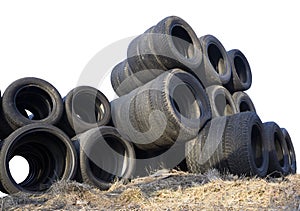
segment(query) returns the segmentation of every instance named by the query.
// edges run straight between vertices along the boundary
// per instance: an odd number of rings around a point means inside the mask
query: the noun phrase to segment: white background
[[[255,104],[257,112],[263,121],[275,121],[282,127],[287,128],[292,138],[296,153],[300,153],[300,130],[297,130],[300,115],[298,111],[299,81],[300,36],[299,27],[300,13],[297,1],[194,1],[88,1],[38,1],[0,1],[0,88],[2,93],[9,84],[18,78],[30,76],[43,78],[53,84],[64,97],[68,91],[75,87],[82,71],[91,58],[105,47],[121,39],[140,34],[153,25],[157,24],[162,19],[171,15],[179,16],[189,23],[199,37],[209,33],[216,36],[223,44],[227,50],[238,48],[245,54],[251,66],[253,78],[252,87],[247,92]],[[18,169],[22,175],[23,165],[19,165]],[[100,90],[107,94],[109,87]]]

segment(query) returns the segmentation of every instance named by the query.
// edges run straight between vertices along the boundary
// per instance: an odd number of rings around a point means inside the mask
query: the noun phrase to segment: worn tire
[[[203,59],[200,68],[196,72],[196,74],[204,86],[204,87],[208,87],[212,85],[222,85],[227,84],[230,79],[231,75],[230,63],[229,62],[226,50],[222,44],[217,38],[212,35],[206,35],[199,38],[199,39],[203,54]]]
[[[225,116],[233,115],[234,114],[238,113],[238,112],[231,94],[222,86],[217,85],[213,85],[211,86],[206,88],[206,91],[209,98],[212,113],[212,117]]]
[[[171,69],[178,68],[188,71],[192,73],[199,67],[202,61],[202,54],[199,40],[190,25],[181,18],[175,16],[171,16],[162,20],[156,25],[147,30],[144,34],[140,35],[129,44],[127,54],[128,62],[131,68],[134,73],[144,70],[162,70],[167,71]]]
[[[76,178],[81,178],[83,182],[97,186],[102,190],[106,190],[109,189],[116,178],[125,180],[131,178],[134,172],[135,166],[135,152],[132,144],[120,134],[116,128],[105,126],[91,129],[77,136],[72,139],[77,147],[79,158],[79,164],[80,168],[79,171],[80,175],[77,175]]]
[[[71,90],[66,96],[64,100],[64,104],[65,114],[70,125],[76,134],[79,134],[92,128],[101,126],[105,125],[109,123],[111,119],[111,113],[110,104],[108,100],[104,94],[100,91],[95,88],[88,86],[80,86]]]
[[[121,62],[114,67],[111,73],[111,83],[114,90],[118,96],[122,96],[129,93],[131,91],[143,85],[143,84],[136,76],[131,70],[128,64],[127,60],[125,60]]]
[[[247,111],[256,112],[255,106],[254,105],[251,99],[245,92],[239,91],[234,93],[233,93],[232,97],[233,99],[238,113]]]
[[[18,192],[25,192],[34,193],[46,191],[52,184],[58,180],[69,180],[73,178],[75,174],[77,166],[77,157],[75,149],[70,139],[59,129],[51,125],[37,123],[24,126],[16,130],[6,138],[3,144],[0,155],[0,180],[5,190],[10,194]],[[29,173],[25,180],[19,184],[16,183],[12,177],[9,168],[9,162],[15,155],[18,155],[25,158],[29,165]]]
[[[190,172],[195,173],[203,173],[211,169],[215,168],[221,171],[225,171],[228,170],[227,162],[226,157],[224,153],[224,141],[223,136],[226,124],[226,119],[225,115],[220,117],[216,117],[209,121],[205,126],[200,132],[198,136],[192,140],[186,143],[185,151],[187,168]]]
[[[256,113],[252,112],[244,112],[227,117],[227,123],[225,129],[224,137],[225,143],[225,155],[227,159],[229,170],[232,174],[241,175],[252,176],[265,177],[267,173],[268,169],[269,162],[268,147],[267,141],[264,137],[263,128],[262,122]]]
[[[135,90],[130,93],[119,98],[111,102],[112,110],[112,118],[115,126],[130,138],[139,148],[144,150],[151,149],[160,149],[172,146],[176,141],[183,142],[187,141],[195,137],[204,125],[211,117],[211,113],[208,98],[201,84],[195,77],[188,73],[179,69],[175,69],[164,73],[154,80]]]
[[[34,123],[53,124],[57,123],[60,119],[62,115],[63,111],[63,105],[61,97],[59,93],[55,87],[46,81],[36,78],[30,77],[22,78],[15,81],[7,87],[3,95],[2,100],[2,107],[4,114],[6,120],[12,129],[16,129],[25,125]],[[26,110],[30,111],[33,114],[31,116],[27,116]]]
[[[264,136],[266,140],[268,145],[269,157],[269,163],[268,174],[272,175],[273,176],[278,176],[287,175],[289,172],[289,161],[287,145],[282,132],[279,126],[274,122],[266,122],[263,124],[263,128]]]
[[[243,91],[247,90],[251,87],[252,81],[252,75],[250,66],[247,59],[243,53],[239,50],[238,49],[234,49],[227,52],[230,65],[232,74],[230,79],[229,82],[225,85],[226,87],[231,93],[239,91]]]
[[[294,174],[296,174],[297,170],[296,158],[296,154],[294,148],[291,138],[288,132],[285,128],[281,128],[285,141],[287,145],[288,154],[289,162],[289,173]]]

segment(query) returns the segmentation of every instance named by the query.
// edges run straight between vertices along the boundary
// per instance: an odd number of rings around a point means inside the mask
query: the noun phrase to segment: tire
[[[255,106],[254,105],[251,99],[245,92],[239,91],[234,93],[233,93],[232,97],[236,107],[238,113],[247,111],[256,112]]]
[[[0,157],[0,180],[7,193],[11,194],[19,192],[38,193],[45,192],[52,184],[58,180],[69,180],[73,178],[75,174],[77,166],[77,157],[75,149],[70,139],[59,129],[53,126],[39,123],[27,125],[16,130],[9,136],[5,140],[2,147]],[[29,165],[29,173],[25,180],[19,184],[16,183],[12,177],[9,168],[9,162],[16,154],[26,159]]]
[[[263,128],[262,122],[256,113],[252,112],[244,112],[227,117],[227,123],[225,129],[224,137],[225,143],[225,154],[230,173],[241,176],[242,175],[250,176],[265,177],[267,173],[269,164],[268,145],[267,141],[264,137]]]
[[[120,134],[116,128],[105,126],[94,128],[73,138],[73,142],[79,146],[77,152],[79,156],[80,174],[75,177],[77,178],[81,178],[83,182],[94,185],[103,190],[109,189],[116,178],[125,180],[130,179],[134,172],[135,166],[135,152],[132,144]]]
[[[176,142],[185,142],[195,137],[204,125],[211,117],[211,113],[208,98],[201,84],[195,77],[188,73],[179,69],[175,69],[164,73],[154,80],[135,90],[129,94],[121,97],[111,102],[112,110],[112,117],[114,125],[142,150],[164,149],[170,147]]]
[[[229,82],[225,86],[231,93],[239,91],[243,91],[247,90],[251,87],[252,81],[252,76],[251,69],[246,57],[245,56],[241,51],[237,49],[234,49],[227,52],[232,74]]]
[[[267,122],[263,124],[263,128],[264,136],[268,144],[269,158],[269,163],[268,174],[274,176],[278,176],[287,175],[289,172],[289,161],[287,145],[282,132],[279,126],[274,122]]]
[[[227,162],[226,157],[224,153],[224,141],[223,136],[225,128],[226,123],[226,119],[225,115],[220,117],[216,117],[207,123],[196,138],[186,143],[185,151],[187,168],[190,172],[195,173],[204,173],[210,169],[216,168],[221,171],[224,171],[228,170]]]
[[[204,87],[208,87],[214,85],[223,85],[228,83],[230,79],[231,75],[230,63],[229,62],[226,50],[220,41],[215,37],[211,35],[206,35],[199,38],[199,39],[203,54],[203,59],[200,67],[197,71],[196,74],[204,86]]]
[[[0,140],[3,140],[4,139],[13,132],[13,129],[10,127],[5,118],[5,116],[3,112],[2,105],[2,98],[1,96],[0,98]],[[1,94],[0,92],[0,97],[1,95]]]
[[[200,44],[196,34],[188,23],[176,16],[171,16],[162,20],[156,25],[147,30],[144,34],[140,35],[129,44],[127,54],[128,62],[133,72],[136,73],[142,70],[162,70],[167,71],[171,69],[178,68],[188,71],[192,74],[199,67],[202,61],[202,54]]]
[[[60,119],[62,115],[63,111],[63,105],[61,97],[59,93],[56,88],[46,81],[36,78],[30,77],[19,79],[10,84],[5,91],[2,98],[2,106],[5,117],[6,120],[12,129],[16,129],[25,125],[35,123],[52,124],[56,124]],[[31,112],[33,115],[27,115],[26,110]]]
[[[212,117],[225,116],[233,115],[234,114],[238,113],[238,112],[231,94],[224,87],[217,85],[213,85],[205,89],[209,98],[212,113]]]
[[[122,96],[129,93],[131,91],[143,85],[143,83],[134,75],[129,66],[127,60],[125,60],[121,62],[114,67],[111,73],[111,83],[114,90],[118,96]]]
[[[75,134],[79,134],[84,132],[92,128],[101,126],[105,125],[109,123],[111,119],[111,113],[110,104],[108,100],[104,94],[100,91],[95,88],[88,86],[80,86],[71,90],[66,96],[64,100],[64,104],[65,114],[70,125]]]
[[[296,157],[296,155],[291,138],[288,132],[285,128],[281,128],[283,135],[287,145],[288,154],[289,162],[289,173],[294,174],[296,174],[297,170]]]

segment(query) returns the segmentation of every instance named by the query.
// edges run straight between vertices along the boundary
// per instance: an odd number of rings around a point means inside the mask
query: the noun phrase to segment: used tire
[[[59,129],[51,125],[48,125],[39,123],[37,124],[32,124],[24,126],[16,130],[9,136],[5,140],[2,147],[0,155],[0,180],[5,190],[10,194],[21,192],[37,193],[46,191],[52,184],[58,180],[69,180],[73,178],[76,172],[77,164],[77,160],[76,151],[70,139]],[[9,166],[9,162],[13,157],[18,155],[26,159],[29,165],[29,173],[25,180],[19,184],[15,182],[10,172]]]
[[[145,33],[136,38],[129,44],[127,54],[128,62],[131,68],[134,73],[145,70],[152,72],[152,77],[147,78],[146,72],[143,77],[139,77],[140,81],[144,79],[144,83],[145,83],[153,79],[163,72],[157,70],[162,70],[167,71],[171,69],[178,68],[188,71],[192,74],[199,67],[202,61],[202,54],[199,40],[190,25],[181,18],[175,16],[171,16],[162,20],[156,25],[147,30]]]
[[[79,175],[75,178],[81,178],[83,182],[97,186],[102,190],[105,190],[109,189],[116,178],[125,180],[131,178],[135,168],[135,152],[132,144],[120,134],[116,128],[105,126],[91,129],[73,138],[73,142],[77,145],[77,151],[79,155]]]
[[[5,91],[2,98],[2,107],[4,114],[6,120],[12,129],[16,129],[25,125],[33,123],[53,124],[57,123],[60,119],[62,115],[63,111],[63,105],[61,97],[59,93],[54,86],[47,82],[41,79],[30,77],[19,79],[10,84]],[[28,110],[31,114],[29,116],[27,113]]]
[[[264,136],[268,144],[269,156],[269,163],[268,174],[275,176],[279,176],[286,175],[289,173],[289,161],[287,145],[282,132],[279,126],[274,122],[267,122],[263,124],[263,128]]]
[[[95,88],[88,86],[80,86],[73,89],[68,93],[64,99],[64,106],[66,118],[68,122],[75,134],[79,134],[92,128],[101,126],[105,125],[109,123],[111,119],[111,113],[110,104],[108,100],[104,94],[100,91]]]
[[[129,93],[131,91],[143,85],[143,84],[136,76],[131,70],[128,64],[127,60],[125,60],[121,62],[114,67],[111,73],[111,83],[114,90],[118,96],[122,96]]]
[[[267,141],[264,137],[263,126],[261,121],[257,114],[253,112],[244,112],[227,117],[227,123],[225,129],[224,137],[225,143],[225,155],[227,159],[229,170],[232,174],[241,175],[252,176],[265,177],[267,173],[269,164],[268,145]]]
[[[281,128],[283,135],[287,145],[288,154],[289,162],[289,173],[294,174],[296,174],[297,167],[296,160],[296,156],[292,141],[290,136],[288,132],[285,128]]]
[[[241,51],[237,49],[234,49],[227,52],[232,74],[229,82],[225,85],[226,87],[231,93],[239,91],[244,91],[250,88],[252,83],[252,76],[251,69],[246,57],[245,56]]]
[[[238,113],[248,111],[256,112],[255,106],[254,105],[251,99],[245,92],[239,91],[234,93],[233,93],[232,97],[233,99]]]
[[[212,113],[212,117],[223,116],[227,116],[232,115],[238,113],[238,112],[231,94],[222,86],[217,85],[213,85],[205,89],[209,98]]]
[[[188,170],[193,173],[203,173],[211,169],[215,168],[221,171],[224,171],[228,169],[226,157],[224,153],[224,141],[223,136],[225,128],[226,123],[226,119],[225,115],[220,117],[216,117],[209,121],[205,126],[200,132],[198,136],[192,140],[186,143],[185,151],[186,157],[186,162]]]
[[[203,59],[200,68],[196,72],[196,74],[201,81],[205,88],[212,85],[222,85],[227,84],[230,79],[231,75],[230,63],[229,62],[226,50],[222,44],[217,38],[212,35],[206,35],[199,38],[199,39],[203,54]]]
[[[211,117],[211,113],[207,96],[201,84],[195,77],[188,73],[179,69],[175,69],[164,73],[155,79],[141,87],[111,102],[112,110],[112,117],[114,125],[123,133],[127,135],[139,148],[144,150],[151,149],[160,149],[172,146],[176,141],[181,142],[187,141],[195,137],[204,125]]]

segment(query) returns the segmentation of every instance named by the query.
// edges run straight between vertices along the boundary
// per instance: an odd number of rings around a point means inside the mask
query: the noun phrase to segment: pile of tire
[[[252,77],[250,67],[246,58],[240,50],[235,49],[227,52],[219,40],[210,34],[198,38],[190,26],[179,17],[172,16],[164,19],[131,41],[127,50],[127,58],[115,66],[111,73],[111,85],[119,97],[110,102],[102,92],[90,86],[80,86],[73,89],[63,98],[52,84],[44,80],[30,77],[18,79],[9,85],[1,97],[0,108],[0,191],[11,194],[22,191],[33,193],[47,191],[57,180],[74,180],[95,185],[105,191],[117,180],[126,181],[131,178],[146,175],[152,170],[160,168],[177,168],[195,173],[202,173],[213,168],[233,174],[264,177],[268,175],[283,176],[296,172],[296,159],[292,141],[286,129],[280,127],[274,122],[262,123],[249,96],[244,92],[251,87]],[[24,181],[17,183],[12,176],[9,162],[16,156],[21,156],[28,162],[29,172]]]

